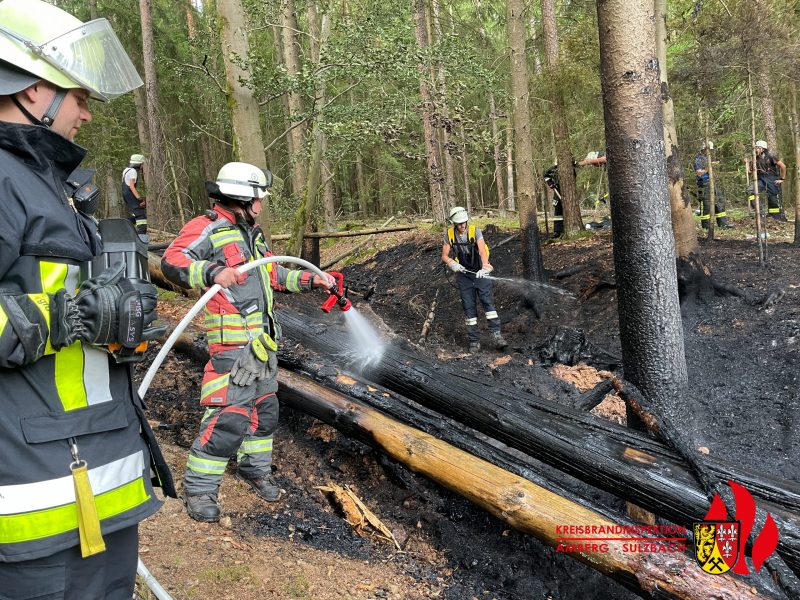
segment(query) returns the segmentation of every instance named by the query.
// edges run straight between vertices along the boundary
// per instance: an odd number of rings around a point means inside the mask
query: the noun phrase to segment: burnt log
[[[584,412],[560,405],[514,387],[500,385],[488,377],[460,371],[455,367],[421,355],[395,343],[388,347],[381,361],[366,368],[362,376],[481,432],[587,483],[640,506],[673,522],[687,525],[703,519],[709,507],[709,498],[694,476],[691,466],[672,449],[645,434],[621,427]],[[744,486],[759,499],[758,505],[776,517],[780,531],[778,552],[794,570],[800,569],[800,487],[795,483],[752,472],[709,456],[706,466],[720,484],[732,480]],[[342,330],[282,308],[277,316],[287,337],[324,356],[345,356],[349,351],[356,361],[357,349],[347,347],[347,336]]]
[[[570,522],[618,532],[622,519],[611,520],[527,480],[450,445],[439,439],[394,420],[374,409],[298,375],[283,370],[278,373],[281,396],[292,407],[303,411],[383,451],[412,470],[463,496],[520,531],[533,536],[555,548],[564,547],[563,532],[558,528]],[[597,546],[585,545],[569,555],[621,583],[645,598],[698,600],[711,597],[725,599],[774,597],[771,590],[758,591],[751,582],[729,576],[710,575],[699,569],[688,555],[680,553],[653,553],[647,550],[648,538],[627,532],[616,535],[616,543],[607,544],[605,553]]]

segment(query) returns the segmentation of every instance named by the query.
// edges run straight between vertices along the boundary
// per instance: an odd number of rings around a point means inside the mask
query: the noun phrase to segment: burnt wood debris
[[[567,407],[512,386],[502,385],[488,377],[470,373],[420,354],[404,342],[392,342],[380,362],[365,370],[348,363],[356,349],[348,347],[347,333],[337,325],[286,309],[276,311],[287,341],[280,357],[282,368],[308,375],[320,385],[355,399],[397,420],[443,440],[505,470],[522,477],[617,523],[626,521],[615,509],[593,499],[589,501],[576,479],[639,506],[669,521],[688,526],[703,518],[708,508],[708,497],[690,465],[678,453],[646,433],[629,429],[586,413],[609,383],[580,397],[577,408]],[[800,485],[747,470],[714,457],[706,457],[704,465],[713,482],[738,481],[754,494],[760,508],[771,513],[780,527],[779,554],[791,569],[800,570]],[[283,381],[282,386],[297,407],[359,439],[370,434],[353,432],[344,412],[338,410],[323,417],[330,408],[313,408]],[[188,331],[175,348],[205,361],[205,350]],[[617,380],[612,385],[624,392],[624,382]],[[689,597],[667,593],[661,597]],[[326,356],[324,363],[315,356]],[[631,587],[621,575],[618,579]]]

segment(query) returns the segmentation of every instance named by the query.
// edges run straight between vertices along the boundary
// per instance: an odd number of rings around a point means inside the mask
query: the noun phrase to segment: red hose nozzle
[[[343,276],[341,272],[329,272],[328,274],[332,276],[336,279],[336,283],[329,288],[329,296],[321,306],[321,309],[325,312],[330,312],[334,305],[338,305],[341,311],[348,311],[352,306],[351,301],[344,295]]]

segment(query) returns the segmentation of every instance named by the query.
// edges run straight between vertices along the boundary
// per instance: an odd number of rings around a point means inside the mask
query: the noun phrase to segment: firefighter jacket
[[[116,364],[107,352],[78,341],[56,352],[49,345],[32,347],[22,328],[13,326],[5,307],[18,307],[18,302],[36,302],[49,324],[49,295],[65,287],[73,295],[78,285],[79,264],[89,261],[100,249],[94,221],[73,209],[62,186],[84,157],[85,151],[65,138],[42,127],[0,122],[0,297],[15,298],[15,303],[0,301],[0,387],[2,391],[0,425],[0,562],[18,562],[47,556],[79,544],[75,487],[71,470],[73,444],[77,446],[80,461],[85,461],[103,535],[132,526],[155,512],[161,504],[154,496],[150,478],[150,452],[141,432],[146,426],[128,366]]]
[[[216,275],[226,267],[238,267],[248,262],[272,255],[268,248],[262,231],[258,225],[251,226],[240,216],[221,205],[216,205],[214,210],[195,218],[185,225],[179,235],[165,252],[161,264],[164,276],[182,287],[204,289],[212,286]],[[219,291],[205,306],[205,320],[210,356],[244,346],[264,331],[277,342],[280,337],[280,329],[273,312],[273,290],[285,292],[300,292],[313,287],[314,272],[290,270],[271,262],[249,271],[244,282]]]

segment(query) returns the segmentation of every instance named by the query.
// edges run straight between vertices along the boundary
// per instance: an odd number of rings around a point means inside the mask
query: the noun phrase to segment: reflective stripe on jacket
[[[133,404],[133,386],[128,366],[117,365],[106,351],[77,342],[55,353],[48,344],[38,361],[25,344],[24,332],[16,332],[0,309],[0,387],[3,391],[0,421],[0,551],[0,562],[15,562],[43,557],[79,544],[69,439],[75,439],[81,460],[85,460],[103,534],[129,527],[155,512],[161,503],[153,495],[150,479],[150,455],[140,433],[140,422]],[[78,285],[79,264],[90,260],[99,249],[93,222],[73,210],[61,185],[82,159],[85,151],[65,138],[42,127],[0,122],[0,293],[27,296],[49,318],[49,295],[65,287],[72,294]]]
[[[163,255],[162,271],[168,279],[185,288],[205,289],[213,285],[213,278],[221,267],[238,267],[248,262],[272,255],[267,246],[263,233],[258,225],[251,226],[233,212],[218,204],[214,210],[218,218],[213,220],[207,215],[199,216],[187,223]],[[209,352],[213,356],[234,346],[241,347],[265,331],[276,341],[280,338],[280,329],[274,317],[272,290],[287,292],[298,292],[312,288],[314,274],[309,271],[290,270],[273,262],[248,272],[244,283],[220,290],[205,306],[205,323],[208,334]]]

